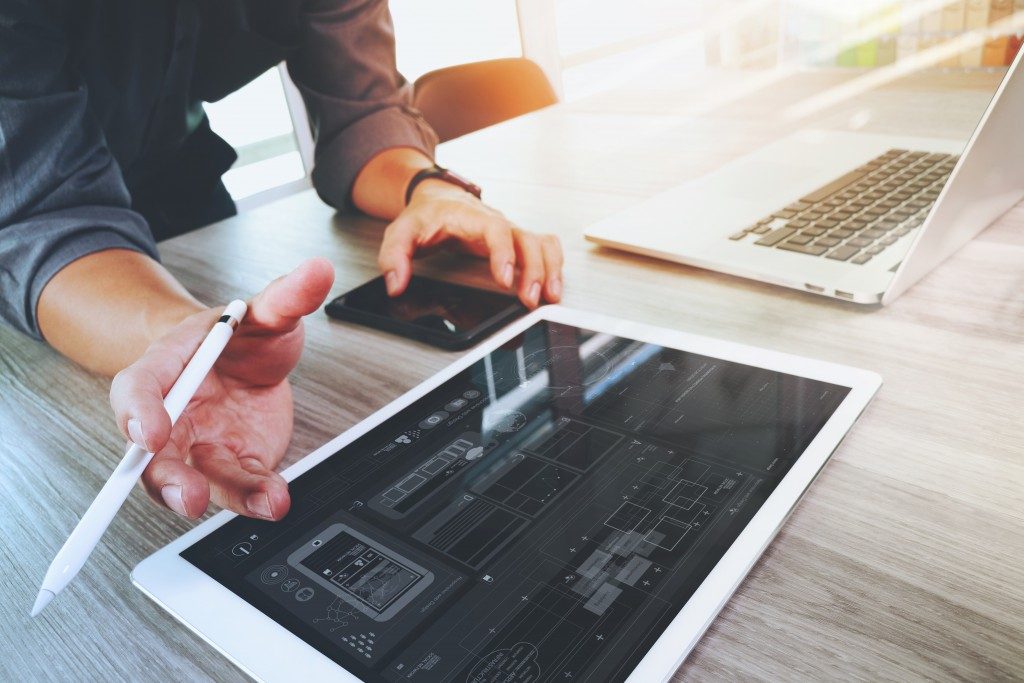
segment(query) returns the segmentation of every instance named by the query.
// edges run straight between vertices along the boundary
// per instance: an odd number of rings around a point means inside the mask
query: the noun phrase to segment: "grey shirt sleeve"
[[[83,256],[111,248],[131,249],[157,258],[156,246],[145,220],[134,211],[118,165],[107,148],[101,127],[89,112],[87,90],[68,68],[68,48],[61,26],[34,3],[0,0],[0,318],[26,333],[40,339],[36,310],[39,295],[51,278],[66,265]]]
[[[348,206],[352,186],[358,173],[371,158],[384,149],[395,147],[414,147],[432,158],[437,139],[436,134],[411,105],[412,88],[396,69],[394,31],[386,0],[313,0],[304,4],[297,50],[288,60],[288,69],[306,104],[316,140],[315,166],[311,177],[317,192],[325,202],[338,208]]]

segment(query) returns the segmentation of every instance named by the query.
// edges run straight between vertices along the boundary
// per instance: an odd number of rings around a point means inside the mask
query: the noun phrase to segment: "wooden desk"
[[[1024,209],[1015,209],[888,309],[865,308],[667,263],[595,248],[580,238],[586,224],[803,124],[874,129],[911,126],[920,133],[967,135],[991,90],[950,74],[897,84],[800,118],[786,118],[789,104],[857,77],[834,73],[796,74],[764,84],[765,75],[650,76],[604,96],[553,108],[467,137],[442,148],[440,159],[482,183],[488,199],[526,227],[558,233],[565,242],[567,305],[873,369],[886,379],[882,390],[765,555],[680,672],[692,679],[921,678],[1003,679],[1024,677],[1024,244]],[[46,678],[164,680],[244,678],[229,662],[128,584],[131,566],[192,526],[136,492],[75,584],[36,621],[27,616],[45,567],[120,456],[119,439],[107,406],[107,381],[82,372],[43,346],[1,329],[0,351],[0,566],[5,574],[0,601],[0,679]],[[379,224],[337,216],[307,192],[162,245],[166,264],[203,299],[216,303],[253,291],[306,256],[325,254],[337,263],[337,293],[373,277]],[[296,418],[289,464],[452,361],[455,356],[318,316],[309,318],[307,351],[294,375]],[[422,263],[422,272],[448,272],[466,262],[443,255]],[[460,278],[484,283],[485,268],[475,263]]]

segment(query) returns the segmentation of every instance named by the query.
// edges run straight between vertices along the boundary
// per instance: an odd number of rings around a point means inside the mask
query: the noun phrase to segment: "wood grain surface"
[[[525,227],[560,234],[566,250],[566,305],[872,369],[886,380],[880,393],[677,676],[691,680],[906,679],[1011,680],[1024,676],[1024,207],[1014,209],[889,308],[864,307],[591,246],[580,236],[587,224],[802,126],[967,136],[994,88],[998,76],[942,74],[897,82],[853,98],[811,104],[859,75],[811,72],[795,74],[650,74],[604,95],[539,112],[452,142],[440,150],[440,160],[484,185],[486,199]],[[239,670],[132,587],[127,574],[136,563],[192,526],[135,491],[78,580],[40,617],[32,621],[27,614],[46,566],[123,452],[107,403],[108,380],[87,374],[45,347],[3,328],[0,339],[0,680],[243,680]],[[373,277],[381,224],[335,213],[308,191],[160,245],[167,266],[204,300],[215,304],[254,291],[307,256],[326,255],[337,265],[336,294]],[[309,317],[307,350],[293,376],[296,411],[294,438],[285,462],[291,463],[448,364],[458,356],[316,315]],[[483,285],[488,280],[484,264],[443,253],[419,262],[418,270]]]

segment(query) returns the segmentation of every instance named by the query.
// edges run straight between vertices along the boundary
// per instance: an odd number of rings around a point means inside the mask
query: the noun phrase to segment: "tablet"
[[[286,470],[293,502],[287,518],[275,523],[220,513],[136,566],[132,576],[137,586],[257,679],[279,681],[309,678],[372,682],[655,681],[671,677],[767,545],[880,385],[880,377],[866,371],[557,307],[545,307],[515,323],[455,363]]]

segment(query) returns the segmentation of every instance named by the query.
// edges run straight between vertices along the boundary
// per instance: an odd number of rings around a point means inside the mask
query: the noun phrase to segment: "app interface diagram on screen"
[[[849,392],[843,387],[550,322],[540,322],[291,482],[292,508],[286,519],[276,524],[237,517],[183,552],[183,557],[349,671],[367,681],[618,681],[626,678]]]

